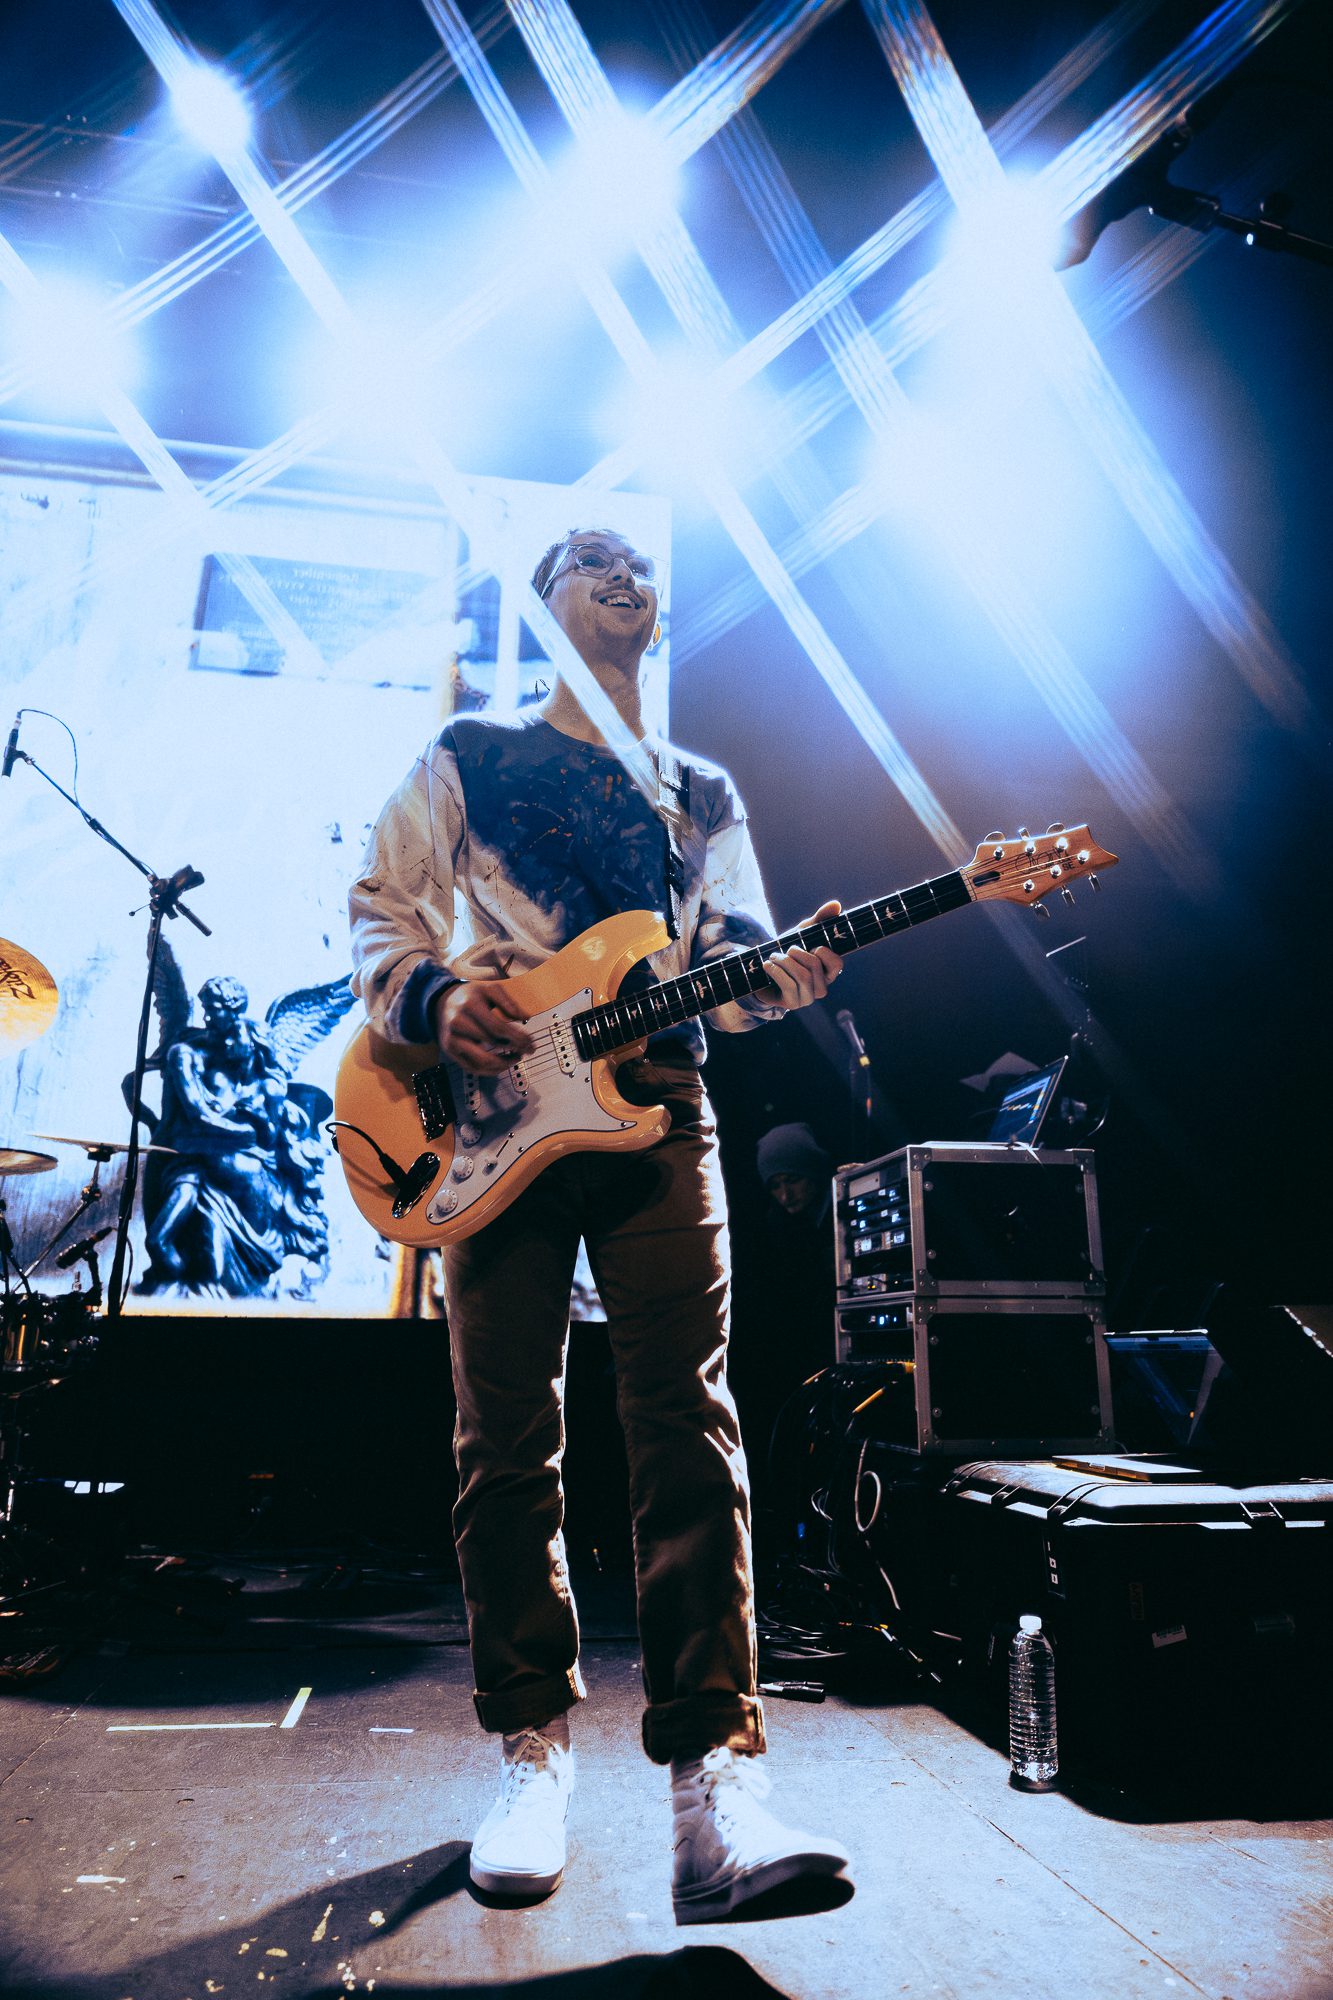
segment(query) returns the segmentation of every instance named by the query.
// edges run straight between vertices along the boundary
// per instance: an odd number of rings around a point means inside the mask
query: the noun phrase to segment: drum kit
[[[96,1245],[115,1230],[111,1224],[57,1249],[102,1197],[101,1171],[114,1157],[130,1151],[124,1143],[40,1133],[32,1135],[59,1147],[80,1149],[91,1170],[73,1208],[40,1251],[26,1266],[19,1262],[5,1209],[8,1181],[53,1171],[59,1163],[57,1154],[0,1144],[0,1567],[9,1568],[13,1557],[28,1565],[30,1535],[14,1519],[24,1433],[22,1407],[32,1392],[52,1387],[98,1345],[92,1319],[103,1298]],[[59,1002],[56,981],[39,959],[13,943],[0,938],[0,1058],[38,1039],[53,1023]],[[52,1269],[67,1270],[74,1264],[86,1265],[91,1283],[86,1291],[77,1284],[63,1296],[35,1289],[31,1278],[50,1259]],[[7,1591],[0,1601],[13,1602]]]

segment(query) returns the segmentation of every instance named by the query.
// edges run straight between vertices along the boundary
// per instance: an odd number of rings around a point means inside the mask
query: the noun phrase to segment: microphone
[[[851,1009],[843,1008],[836,1013],[835,1019],[837,1024],[850,1044],[859,1066],[865,1068],[870,1068],[870,1060],[863,1040],[856,1026]]]
[[[56,1268],[65,1269],[89,1254],[106,1237],[114,1233],[114,1225],[108,1225],[89,1237],[77,1241],[58,1254],[53,1261]]]
[[[1139,208],[1147,208],[1161,218],[1197,228],[1208,228],[1219,205],[1209,197],[1178,186],[1167,178],[1172,163],[1228,102],[1239,85],[1236,73],[1221,79],[1169,126],[1160,138],[1066,222],[1053,267],[1060,271],[1084,262],[1106,228]]]
[[[1117,176],[1066,223],[1054,261],[1055,270],[1064,270],[1085,262],[1106,228],[1139,208],[1150,208],[1169,186],[1166,171],[1193,135],[1182,118],[1136,161]]]
[[[10,776],[18,754],[18,742],[22,710],[16,715],[14,724],[9,734],[3,757],[3,764],[0,775],[6,778]]]

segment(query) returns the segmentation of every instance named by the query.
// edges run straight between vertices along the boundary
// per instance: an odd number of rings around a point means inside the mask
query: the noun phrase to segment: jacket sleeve
[[[699,965],[772,940],[775,930],[743,808],[733,788],[728,781],[722,807],[708,833],[699,915],[691,950],[691,964]],[[782,1005],[766,1004],[753,994],[711,1010],[704,1017],[710,1025],[725,1032],[744,1032],[784,1016]]]
[[[431,744],[387,802],[370,835],[359,874],[349,894],[354,990],[363,1003],[373,1030],[392,1042],[429,1043],[435,1040],[432,1004],[440,992],[458,981],[450,960],[455,927],[455,875],[464,829],[462,797],[455,756],[444,739]]]

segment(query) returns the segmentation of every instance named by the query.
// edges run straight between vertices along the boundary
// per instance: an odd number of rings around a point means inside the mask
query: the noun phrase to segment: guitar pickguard
[[[569,1133],[578,1144],[579,1134],[626,1131],[632,1122],[606,1112],[594,1093],[591,1063],[578,1055],[571,1021],[592,1003],[590,987],[562,1001],[558,1006],[530,1016],[525,1024],[535,1044],[532,1053],[495,1076],[478,1075],[444,1061],[457,1114],[452,1165],[426,1209],[427,1220],[436,1225],[452,1224],[504,1177],[536,1142]]]

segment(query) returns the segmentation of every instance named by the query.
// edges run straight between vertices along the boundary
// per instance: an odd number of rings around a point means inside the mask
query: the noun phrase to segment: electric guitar
[[[1096,845],[1086,827],[1052,826],[1044,836],[988,837],[963,867],[618,998],[620,983],[631,966],[669,942],[664,920],[652,911],[630,911],[588,929],[543,964],[509,980],[535,1047],[496,1076],[477,1075],[444,1058],[436,1047],[390,1044],[363,1025],[340,1062],[335,1088],[335,1143],[355,1205],[380,1234],[410,1247],[428,1248],[459,1240],[492,1221],[552,1160],[577,1151],[641,1150],[663,1136],[671,1122],[664,1106],[634,1106],[616,1090],[613,1061],[642,1053],[647,1036],[754,992],[766,982],[766,960],[791,948],[828,946],[841,956],[973,902],[997,899],[1037,905],[1048,894],[1115,864],[1117,857]]]

